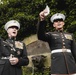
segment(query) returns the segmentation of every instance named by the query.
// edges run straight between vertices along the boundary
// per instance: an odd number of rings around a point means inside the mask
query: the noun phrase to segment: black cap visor
[[[12,28],[16,28],[17,30],[20,29],[16,26],[11,26],[7,29]]]
[[[55,19],[53,22],[63,21],[63,19],[61,18],[57,18],[59,19]]]

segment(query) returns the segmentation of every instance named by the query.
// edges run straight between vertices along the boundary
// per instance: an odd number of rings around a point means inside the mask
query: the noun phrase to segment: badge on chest
[[[23,43],[19,42],[20,41],[15,41],[15,46],[16,48],[23,49]]]
[[[70,40],[74,40],[72,38],[72,35],[68,34],[64,34],[65,38]]]

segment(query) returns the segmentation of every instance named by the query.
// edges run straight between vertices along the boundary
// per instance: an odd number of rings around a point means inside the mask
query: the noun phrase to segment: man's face
[[[14,26],[10,27],[9,27],[7,31],[9,37],[11,38],[12,37],[16,37],[18,32],[18,27]]]
[[[57,28],[56,29],[56,30],[63,29],[64,24],[65,24],[63,20],[61,19],[56,19],[58,20],[54,20],[53,25],[53,27]]]

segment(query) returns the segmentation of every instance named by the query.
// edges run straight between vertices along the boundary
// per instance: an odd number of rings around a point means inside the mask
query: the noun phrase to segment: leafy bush
[[[50,68],[45,68],[43,72],[39,72],[38,70],[36,71],[35,72],[34,67],[23,67],[23,75],[49,75],[50,73]]]

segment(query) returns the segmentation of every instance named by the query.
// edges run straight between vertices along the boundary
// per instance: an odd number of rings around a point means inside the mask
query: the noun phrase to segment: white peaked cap
[[[7,22],[4,27],[7,32],[7,29],[12,26],[17,26],[19,30],[20,28],[20,23],[18,21],[14,20],[11,20]]]
[[[65,15],[60,13],[57,13],[53,15],[50,19],[53,24],[53,21],[56,19],[63,19],[64,22],[65,18]]]

